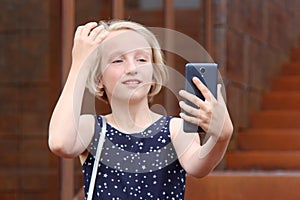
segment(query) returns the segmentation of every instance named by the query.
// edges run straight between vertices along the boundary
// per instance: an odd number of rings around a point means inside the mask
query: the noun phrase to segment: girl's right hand
[[[75,33],[74,40],[74,42],[72,52],[72,66],[74,66],[81,67],[84,62],[88,59],[89,59],[89,67],[95,65],[99,59],[99,55],[96,52],[96,48],[100,46],[99,45],[105,38],[108,34],[108,30],[107,32],[102,24],[99,26],[97,22],[90,22],[86,24],[78,27]]]

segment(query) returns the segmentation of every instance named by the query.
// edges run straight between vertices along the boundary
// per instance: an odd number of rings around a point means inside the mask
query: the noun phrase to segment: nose
[[[125,68],[125,73],[128,74],[136,74],[137,72],[137,64],[134,59],[130,59],[128,60],[127,60]]]

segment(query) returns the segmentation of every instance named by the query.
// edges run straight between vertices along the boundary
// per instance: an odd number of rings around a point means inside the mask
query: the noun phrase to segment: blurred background
[[[297,188],[300,184],[300,135],[300,51],[299,47],[300,25],[300,1],[296,0],[115,0],[21,0],[0,0],[0,196],[0,200],[13,199],[23,200],[32,199],[82,199],[81,192],[82,185],[80,164],[78,159],[71,160],[61,159],[51,153],[47,145],[48,125],[51,113],[58,98],[70,66],[72,39],[76,27],[90,21],[106,20],[115,18],[131,20],[141,23],[148,27],[165,27],[184,33],[195,40],[205,48],[219,67],[226,88],[228,108],[234,124],[235,131],[227,153],[222,162],[212,174],[202,179],[188,177],[186,199],[259,199],[299,199],[300,193]],[[164,89],[155,100],[155,104],[162,105],[168,114],[177,115],[179,111],[176,100],[173,94]],[[166,52],[166,63],[184,75],[184,65],[188,61],[177,55]],[[104,113],[109,111],[106,106],[97,101],[97,110]],[[194,51],[184,45],[186,51]]]

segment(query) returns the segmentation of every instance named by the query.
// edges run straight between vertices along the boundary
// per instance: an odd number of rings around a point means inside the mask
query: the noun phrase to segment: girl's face
[[[107,38],[103,41],[102,45],[102,75],[100,84],[105,90],[110,102],[113,100],[130,101],[134,101],[143,99],[147,99],[150,88],[153,83],[152,51],[150,46],[143,36],[132,30],[120,30],[111,32]]]

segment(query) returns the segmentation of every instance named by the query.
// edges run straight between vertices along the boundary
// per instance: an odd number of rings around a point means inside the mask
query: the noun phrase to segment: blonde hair
[[[151,101],[153,97],[160,92],[162,86],[166,84],[168,77],[167,69],[166,69],[163,57],[163,54],[157,39],[153,33],[144,26],[138,23],[130,21],[118,20],[113,20],[109,21],[100,21],[99,24],[104,26],[106,31],[110,32],[114,31],[123,30],[132,30],[138,33],[144,37],[149,44],[151,48],[152,52],[152,63],[154,70],[153,76],[154,84],[151,88],[148,94],[149,101],[150,99]],[[87,87],[92,94],[95,94],[96,97],[103,100],[107,102],[108,100],[105,92],[101,90],[98,86],[101,75],[101,53],[100,55],[99,64],[91,69],[89,76],[87,80]]]

